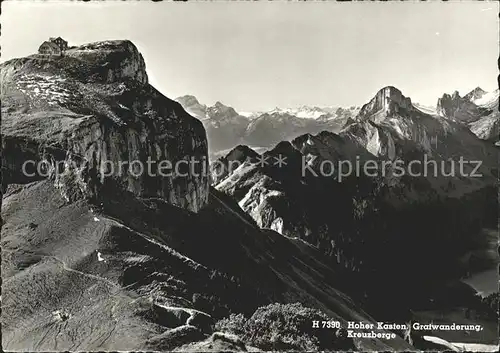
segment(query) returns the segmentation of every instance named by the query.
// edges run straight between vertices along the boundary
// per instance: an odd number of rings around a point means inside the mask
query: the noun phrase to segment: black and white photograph
[[[9,0],[1,3],[0,69],[1,129],[1,350],[7,352],[419,352],[494,352],[499,350],[499,124],[500,46],[499,1],[74,1]]]

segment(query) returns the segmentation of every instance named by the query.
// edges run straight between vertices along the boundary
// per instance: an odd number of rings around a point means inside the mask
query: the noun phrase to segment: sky
[[[110,1],[96,2],[62,2],[8,1],[2,3],[1,62],[35,53],[41,43],[49,37],[60,36],[74,45],[109,39],[131,39],[143,54],[151,84],[171,99],[186,94],[195,95],[201,103],[210,105],[220,101],[240,111],[270,110],[275,107],[316,106],[348,106],[365,104],[382,87],[390,85],[397,87],[414,101],[434,106],[443,93],[458,90],[462,96],[477,86],[489,91],[497,88],[499,46],[498,3],[472,1],[450,2],[373,2],[368,3],[300,2],[165,2]]]

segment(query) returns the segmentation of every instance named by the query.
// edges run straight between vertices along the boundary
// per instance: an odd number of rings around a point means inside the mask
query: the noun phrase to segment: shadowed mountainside
[[[250,215],[260,227],[274,230],[288,237],[297,237],[320,249],[336,263],[352,272],[362,286],[347,291],[388,319],[410,308],[426,306],[436,293],[442,292],[444,282],[457,280],[467,272],[469,264],[464,264],[461,259],[469,250],[484,247],[486,240],[480,236],[482,228],[497,229],[498,207],[496,182],[497,164],[497,151],[492,145],[476,137],[464,124],[443,117],[428,115],[413,106],[410,99],[392,86],[379,91],[371,101],[362,107],[357,119],[338,134],[323,132],[316,135],[307,134],[288,142],[280,143],[261,156],[268,162],[262,165],[254,152],[241,145],[212,167],[214,185],[216,189],[234,197],[242,209]],[[468,161],[481,161],[480,177],[440,174],[425,174],[423,168],[426,157],[439,163],[462,158]],[[369,162],[379,167],[375,176],[346,171],[341,181],[338,176],[339,166],[342,161],[350,161],[352,166]],[[421,176],[396,175],[395,161],[405,162],[421,161],[413,170]],[[401,308],[395,308],[394,303],[401,295],[407,299]],[[221,172],[234,160],[240,162],[230,171]],[[470,175],[473,165],[464,166],[464,173]],[[276,162],[281,158],[286,160],[285,166]]]

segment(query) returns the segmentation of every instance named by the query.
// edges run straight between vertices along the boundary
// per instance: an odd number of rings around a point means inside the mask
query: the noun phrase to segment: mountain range
[[[206,133],[200,121],[186,113],[178,103],[165,97],[149,84],[142,55],[130,41],[103,41],[70,48],[61,56],[35,55],[7,61],[0,66],[2,109],[2,210],[1,214],[2,278],[2,346],[5,350],[34,351],[82,350],[87,351],[163,351],[200,349],[204,351],[291,349],[349,349],[368,350],[407,349],[412,347],[399,336],[392,340],[344,337],[338,329],[313,330],[310,318],[337,320],[346,326],[348,321],[376,322],[335,284],[342,273],[329,266],[329,259],[318,250],[299,240],[290,240],[271,230],[262,229],[229,197],[209,186],[209,175],[194,173],[183,177],[173,174],[139,173],[140,162],[169,160],[174,165],[189,158],[203,166],[208,156]],[[296,327],[297,341],[276,326],[255,326],[265,315],[289,315],[305,323]],[[246,336],[235,337],[228,326],[220,323],[237,314],[248,319]],[[109,169],[124,161],[130,163],[122,172]],[[229,109],[214,107],[208,114],[224,110],[229,115],[235,114]],[[26,169],[26,161],[43,167]]]
[[[203,122],[209,138],[209,148],[212,160],[225,154],[237,145],[248,145],[262,152],[285,140],[289,141],[305,133],[315,134],[322,131],[338,132],[348,124],[354,122],[360,111],[360,107],[329,107],[303,106],[296,108],[275,108],[269,111],[245,112],[238,112],[234,109],[217,101],[214,106],[201,105],[195,96],[188,95],[175,98],[188,112]],[[435,107],[430,107],[414,104],[417,109],[427,114],[442,116],[466,124],[472,132],[482,139],[494,142],[498,141],[498,129],[499,113],[498,109],[499,89],[488,93],[478,86],[462,98],[456,90],[452,95],[446,94],[439,98]]]
[[[434,307],[428,303],[439,301],[450,310],[457,302],[445,304],[450,283],[456,283],[467,273],[497,268],[498,256],[470,257],[473,250],[492,249],[485,231],[497,232],[498,210],[497,186],[498,164],[498,151],[492,143],[479,139],[461,119],[443,114],[429,114],[418,108],[396,88],[389,86],[378,91],[371,101],[363,105],[353,122],[344,127],[338,134],[326,131],[316,134],[305,134],[290,141],[284,141],[260,155],[247,146],[237,146],[228,154],[212,164],[212,183],[216,189],[236,199],[241,207],[262,229],[271,229],[291,239],[298,238],[314,246],[339,265],[350,271],[360,287],[355,284],[348,291],[370,311],[392,320],[399,313],[411,311],[415,320],[420,312]],[[347,161],[354,165],[356,161],[383,166],[375,176],[344,171],[340,164]],[[480,177],[470,177],[471,166],[464,166],[464,174],[450,174],[450,161],[480,161],[478,168]],[[396,161],[408,165],[416,161],[421,162],[413,170],[414,175],[396,175],[393,168]],[[430,160],[446,167],[434,173],[425,173],[425,163]],[[405,304],[394,306],[401,296],[405,298]],[[325,165],[338,167],[333,174]],[[345,173],[340,180],[339,170]]]
[[[348,119],[353,117],[360,108],[352,107],[347,109],[330,107],[326,108],[312,107],[305,106],[293,109],[284,109],[276,108],[267,112],[238,112],[233,108],[217,102],[212,106],[201,104],[194,96],[186,95],[176,99],[187,111],[201,121],[206,129],[209,142],[209,153],[212,160],[226,153],[238,144],[250,145],[258,150],[263,151],[284,140],[289,140],[306,133],[317,133],[323,130],[337,132],[344,126]]]
[[[246,146],[238,146],[226,156],[214,163],[212,169],[212,181],[216,188],[236,198],[243,210],[250,214],[261,227],[274,229],[284,235],[301,237],[327,252],[338,249],[337,238],[341,222],[347,222],[346,227],[354,226],[357,233],[362,226],[358,213],[368,212],[373,219],[379,210],[412,208],[432,209],[442,207],[440,213],[450,211],[441,204],[460,204],[464,198],[469,200],[464,209],[457,208],[455,212],[467,212],[472,202],[477,202],[477,215],[483,223],[494,224],[496,212],[483,208],[496,205],[497,151],[495,147],[479,139],[463,124],[438,115],[429,115],[414,107],[409,99],[394,87],[386,87],[378,92],[373,99],[362,107],[354,123],[347,126],[338,134],[325,131],[318,134],[306,134],[298,137],[289,142],[282,142],[263,154],[269,162],[283,158],[287,161],[285,166],[270,162],[264,165],[256,162],[259,154]],[[374,177],[368,177],[364,174],[357,175],[353,172],[340,181],[338,173],[324,173],[325,160],[336,166],[347,161],[354,165],[358,160],[360,164],[370,161],[386,167]],[[481,160],[481,165],[476,169],[481,178],[469,178],[473,165],[464,165],[463,175],[449,175],[452,167],[446,162],[460,158],[468,161]],[[396,176],[392,167],[395,160],[408,164],[413,161],[419,161],[418,167],[411,170],[417,177],[405,175]],[[333,213],[340,217],[332,219],[329,215],[332,209],[322,210],[323,205],[334,199],[338,210]],[[449,223],[445,227],[455,227],[458,220],[436,213],[432,216]],[[439,167],[425,175],[425,158],[431,159]],[[430,229],[419,229],[418,233],[434,234]],[[230,169],[230,161],[238,161],[237,168]],[[386,218],[395,220],[398,211],[394,210],[395,214]],[[365,241],[369,235],[356,235]],[[421,235],[414,235],[424,242]],[[441,165],[445,166],[446,172],[442,171]]]

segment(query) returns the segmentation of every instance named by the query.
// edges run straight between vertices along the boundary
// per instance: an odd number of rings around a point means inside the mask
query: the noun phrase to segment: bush
[[[220,320],[216,325],[216,330],[236,334],[247,344],[266,350],[290,350],[313,351],[328,349],[347,349],[354,348],[351,341],[337,336],[337,329],[325,328],[312,329],[313,320],[328,321],[328,316],[318,310],[305,307],[300,303],[288,304],[275,303],[257,309],[248,321],[242,314],[233,314],[228,318]]]
[[[215,331],[226,332],[238,335],[238,336],[242,336],[245,334],[244,327],[247,321],[243,314],[230,314],[229,318],[224,318],[219,321],[215,324]]]
[[[293,304],[271,304],[265,307],[259,308],[248,321],[245,327],[246,336],[255,346],[267,349],[291,349],[316,350],[320,348],[320,342],[312,327],[312,320],[328,320],[328,318],[315,310],[303,307],[300,303]]]

